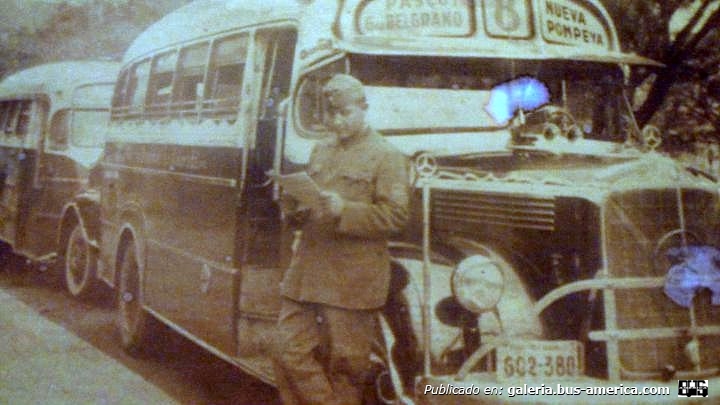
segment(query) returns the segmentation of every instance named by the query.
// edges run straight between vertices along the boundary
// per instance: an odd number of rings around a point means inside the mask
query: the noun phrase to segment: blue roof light
[[[485,109],[499,125],[505,125],[508,121],[516,113],[518,109],[529,110],[535,109],[549,102],[549,92],[545,84],[535,78],[524,76],[496,86],[492,89],[489,101]]]

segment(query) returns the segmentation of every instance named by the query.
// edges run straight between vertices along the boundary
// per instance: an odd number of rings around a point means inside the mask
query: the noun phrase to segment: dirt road
[[[182,404],[203,405],[279,404],[276,392],[273,388],[223,362],[182,337],[170,331],[162,332],[163,343],[158,346],[153,354],[140,358],[129,357],[120,347],[115,327],[115,313],[111,290],[99,298],[88,301],[78,301],[71,298],[48,274],[14,270],[0,272],[0,289],[27,306],[42,320],[49,320],[96,348],[113,360],[120,363]],[[56,367],[68,367],[59,363]]]

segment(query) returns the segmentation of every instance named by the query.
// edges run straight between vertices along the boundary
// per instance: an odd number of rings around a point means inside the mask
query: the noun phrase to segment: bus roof
[[[68,96],[74,88],[87,84],[100,83],[115,83],[119,69],[119,63],[106,61],[67,61],[40,65],[19,71],[3,79],[0,83],[0,98],[34,94],[53,94],[65,92]]]
[[[162,49],[241,28],[279,21],[299,21],[301,31],[298,47],[304,63],[310,64],[339,50],[367,54],[393,54],[518,59],[578,60],[605,63],[661,65],[651,60],[621,51],[615,27],[607,11],[598,0],[531,0],[507,3],[472,0],[412,1],[404,0],[197,0],[167,15],[143,32],[133,43],[125,54],[124,64],[131,63]],[[508,14],[497,7],[513,7],[514,20],[503,21]]]
[[[275,21],[290,20],[299,20],[301,5],[299,0],[197,0],[178,9],[165,16],[142,33],[138,37],[129,48],[125,54],[123,62],[128,63],[151,53],[156,50],[243,27],[251,26]]]

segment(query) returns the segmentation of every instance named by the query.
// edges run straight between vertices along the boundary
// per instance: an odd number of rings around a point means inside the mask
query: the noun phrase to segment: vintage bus
[[[121,343],[130,352],[143,349],[153,338],[153,322],[161,321],[217,355],[270,383],[273,379],[266,352],[279,304],[278,285],[293,249],[278,204],[281,191],[269,173],[293,173],[305,169],[313,144],[327,135],[320,88],[336,72],[350,73],[365,82],[372,125],[414,161],[411,225],[392,243],[393,283],[381,322],[376,389],[379,400],[427,403],[555,401],[561,397],[468,395],[457,397],[431,394],[426,387],[452,386],[475,395],[475,388],[528,383],[585,387],[639,386],[652,391],[674,386],[674,379],[717,379],[720,342],[716,251],[718,186],[710,175],[685,168],[656,151],[660,138],[653,128],[637,129],[626,93],[627,72],[635,65],[657,66],[653,61],[622,52],[617,33],[607,12],[597,0],[355,0],[337,1],[200,0],[171,13],[144,32],[127,51],[115,90],[103,163],[99,233],[89,237],[101,241],[99,276],[116,289]],[[671,401],[672,396],[607,396],[602,402]]]
[[[87,190],[88,178],[99,159],[103,148],[104,127],[108,120],[113,88],[119,69],[118,62],[96,61],[74,61],[41,65],[21,71],[4,78],[0,84],[0,192],[0,238],[5,259],[12,253],[45,267],[56,261],[64,275],[68,291],[76,297],[88,294],[97,279],[94,272],[98,246],[96,241],[88,237],[89,231],[84,227],[88,217],[97,217],[97,195]]]

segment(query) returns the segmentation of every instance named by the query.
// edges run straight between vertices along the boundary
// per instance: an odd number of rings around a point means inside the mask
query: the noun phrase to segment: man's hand
[[[284,216],[293,215],[299,208],[299,203],[295,198],[290,195],[283,192],[280,196],[279,203],[280,208]]]
[[[280,199],[279,204],[284,220],[292,227],[300,227],[305,223],[310,216],[310,209],[308,208],[301,207],[297,200],[288,194],[282,193]]]
[[[321,195],[321,206],[322,216],[327,216],[332,218],[336,218],[340,216],[344,207],[344,200],[337,193],[333,192],[323,191]]]

